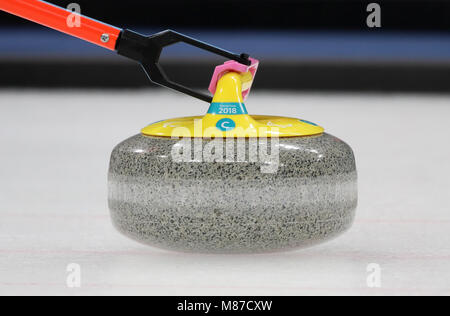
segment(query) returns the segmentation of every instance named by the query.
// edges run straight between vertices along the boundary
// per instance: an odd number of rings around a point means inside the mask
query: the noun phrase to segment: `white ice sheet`
[[[354,148],[359,174],[359,202],[356,221],[352,229],[340,237],[323,245],[300,251],[259,255],[204,255],[175,253],[151,248],[127,239],[115,231],[110,222],[106,201],[106,178],[109,155],[114,145],[137,132],[147,124],[164,118],[205,113],[207,104],[170,92],[148,91],[113,92],[75,91],[70,92],[3,90],[0,94],[0,294],[58,294],[62,295],[103,294],[241,295],[360,294],[374,295],[391,294],[450,294],[450,96],[314,94],[288,94],[254,93],[247,102],[249,112],[257,114],[276,114],[304,118],[325,126],[327,131],[347,141]],[[81,266],[81,288],[68,288],[66,268],[71,262]],[[381,268],[381,288],[367,287],[367,265],[376,262]]]

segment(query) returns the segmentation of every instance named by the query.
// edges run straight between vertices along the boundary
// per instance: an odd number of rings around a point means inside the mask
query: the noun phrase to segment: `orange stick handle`
[[[115,50],[117,41],[122,30],[113,26],[95,20],[44,1],[36,0],[0,0],[0,9],[9,13],[70,35],[111,50]]]

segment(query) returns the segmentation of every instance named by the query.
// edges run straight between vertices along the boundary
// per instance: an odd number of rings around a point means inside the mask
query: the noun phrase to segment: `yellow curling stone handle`
[[[250,116],[247,112],[242,95],[242,91],[247,89],[251,85],[253,78],[250,72],[243,73],[231,72],[226,72],[218,81],[217,88],[207,114],[203,116],[182,117],[156,122],[142,129],[142,134],[149,136],[176,137],[202,137],[206,138],[219,137],[288,137],[309,136],[321,134],[325,131],[323,128],[311,122],[294,118],[275,116],[254,115]]]

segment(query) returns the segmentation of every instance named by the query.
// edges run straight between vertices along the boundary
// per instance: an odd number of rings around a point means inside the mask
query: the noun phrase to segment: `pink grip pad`
[[[216,67],[211,81],[208,90],[214,95],[217,85],[218,81],[221,77],[221,76],[227,72],[231,72],[232,71],[240,73],[245,73],[250,71],[254,80],[255,75],[259,64],[258,60],[251,58],[249,58],[251,65],[249,66],[241,64],[236,61],[232,60],[228,61],[223,64]],[[248,95],[250,91],[251,85],[250,87],[244,91],[242,91],[242,95],[245,100]]]

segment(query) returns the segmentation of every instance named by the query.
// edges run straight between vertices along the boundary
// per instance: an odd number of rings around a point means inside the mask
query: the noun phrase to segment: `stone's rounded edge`
[[[144,176],[180,178],[208,178],[212,176],[227,179],[241,179],[248,174],[252,177],[262,178],[275,177],[286,177],[297,176],[293,172],[300,173],[304,178],[352,172],[356,170],[355,160],[353,151],[348,144],[338,138],[327,133],[305,137],[298,137],[267,139],[267,143],[259,143],[260,139],[229,139],[235,143],[246,142],[242,150],[246,156],[244,163],[239,161],[239,145],[235,146],[234,154],[230,159],[235,163],[221,162],[217,163],[205,161],[199,163],[198,158],[202,159],[211,141],[207,139],[171,138],[148,136],[138,134],[126,140],[115,147],[113,151],[110,167],[110,172],[137,176]],[[275,173],[269,174],[261,172],[261,167],[270,162],[270,157],[263,157],[258,147],[256,154],[257,161],[249,161],[250,146],[254,140],[258,145],[276,146],[274,142],[278,141],[279,162]],[[178,143],[186,144],[185,140],[189,145],[191,161],[175,162],[172,153],[173,146]],[[223,141],[223,152],[227,141]],[[210,171],[215,171],[212,175]]]
[[[139,134],[126,140],[115,147],[112,154],[109,176],[110,185],[109,204],[114,225],[120,232],[136,241],[149,245],[170,250],[206,253],[253,253],[277,251],[307,247],[329,240],[341,234],[351,226],[357,203],[357,181],[356,166],[353,151],[346,143],[336,137],[326,134],[306,138],[292,139],[287,144],[301,149],[313,158],[310,162],[318,159],[321,154],[328,153],[335,156],[324,163],[322,167],[337,171],[329,164],[338,164],[343,172],[334,174],[334,178],[317,170],[310,173],[306,179],[296,168],[306,157],[297,157],[292,148],[288,148],[280,153],[280,159],[292,172],[284,172],[278,180],[276,175],[262,175],[258,168],[248,168],[252,165],[241,166],[257,179],[249,185],[255,189],[245,191],[246,197],[239,197],[222,208],[213,206],[220,198],[214,191],[224,190],[227,196],[232,196],[239,190],[238,186],[247,181],[250,177],[233,178],[219,177],[215,183],[224,183],[215,190],[213,185],[206,188],[211,192],[205,193],[195,181],[184,186],[176,186],[190,177],[173,177],[170,169],[175,168],[174,172],[185,172],[200,183],[206,180],[201,174],[220,164],[197,164],[195,169],[183,169],[183,164],[172,164],[167,157],[168,148],[178,141],[166,138],[144,136]],[[293,201],[301,188],[296,182],[311,186],[310,195],[316,188],[317,183],[329,183],[320,189],[325,197],[331,193],[329,186],[339,185],[339,181],[349,184],[350,192],[343,202],[328,200],[321,204],[317,202],[309,203],[315,207],[303,205],[301,200],[285,205],[272,205],[268,196],[279,202],[284,195]],[[262,191],[266,196],[261,199],[264,203],[253,208],[241,205],[256,203],[257,199],[247,198]],[[126,189],[111,191],[115,182],[128,187],[133,183],[138,185],[132,188],[132,198]],[[190,195],[209,195],[210,199],[200,199],[200,204],[186,202]],[[283,183],[283,176],[296,180],[277,192],[276,187]],[[262,179],[266,186],[275,188],[274,192],[264,191],[264,187],[255,186]],[[167,195],[179,193],[183,198],[167,199]],[[228,217],[222,214],[228,209],[238,210]],[[164,206],[154,204],[156,200],[167,200]],[[144,192],[146,187],[153,187],[155,193]],[[156,181],[147,181],[152,175],[154,171]],[[215,172],[227,172],[230,170],[217,168]],[[328,151],[316,150],[331,146]],[[150,166],[151,172],[142,169]],[[260,224],[250,225],[255,220]],[[244,211],[251,216],[245,218]],[[143,192],[142,197],[135,192]],[[207,165],[206,168],[198,168],[202,165]],[[168,173],[169,177],[160,177]],[[202,208],[202,203],[207,206]]]
[[[288,251],[293,251],[312,247],[332,240],[338,237],[350,229],[354,220],[355,208],[348,213],[348,216],[339,223],[339,228],[329,231],[319,239],[304,239],[294,242],[273,244],[273,239],[263,245],[247,244],[240,244],[239,247],[218,247],[217,243],[213,241],[207,245],[198,243],[192,244],[188,244],[185,242],[176,241],[172,240],[167,243],[167,239],[150,238],[144,237],[135,230],[129,228],[131,227],[124,224],[120,219],[112,220],[114,228],[124,236],[141,244],[169,251],[174,251],[186,253],[213,254],[247,254],[274,253]]]

